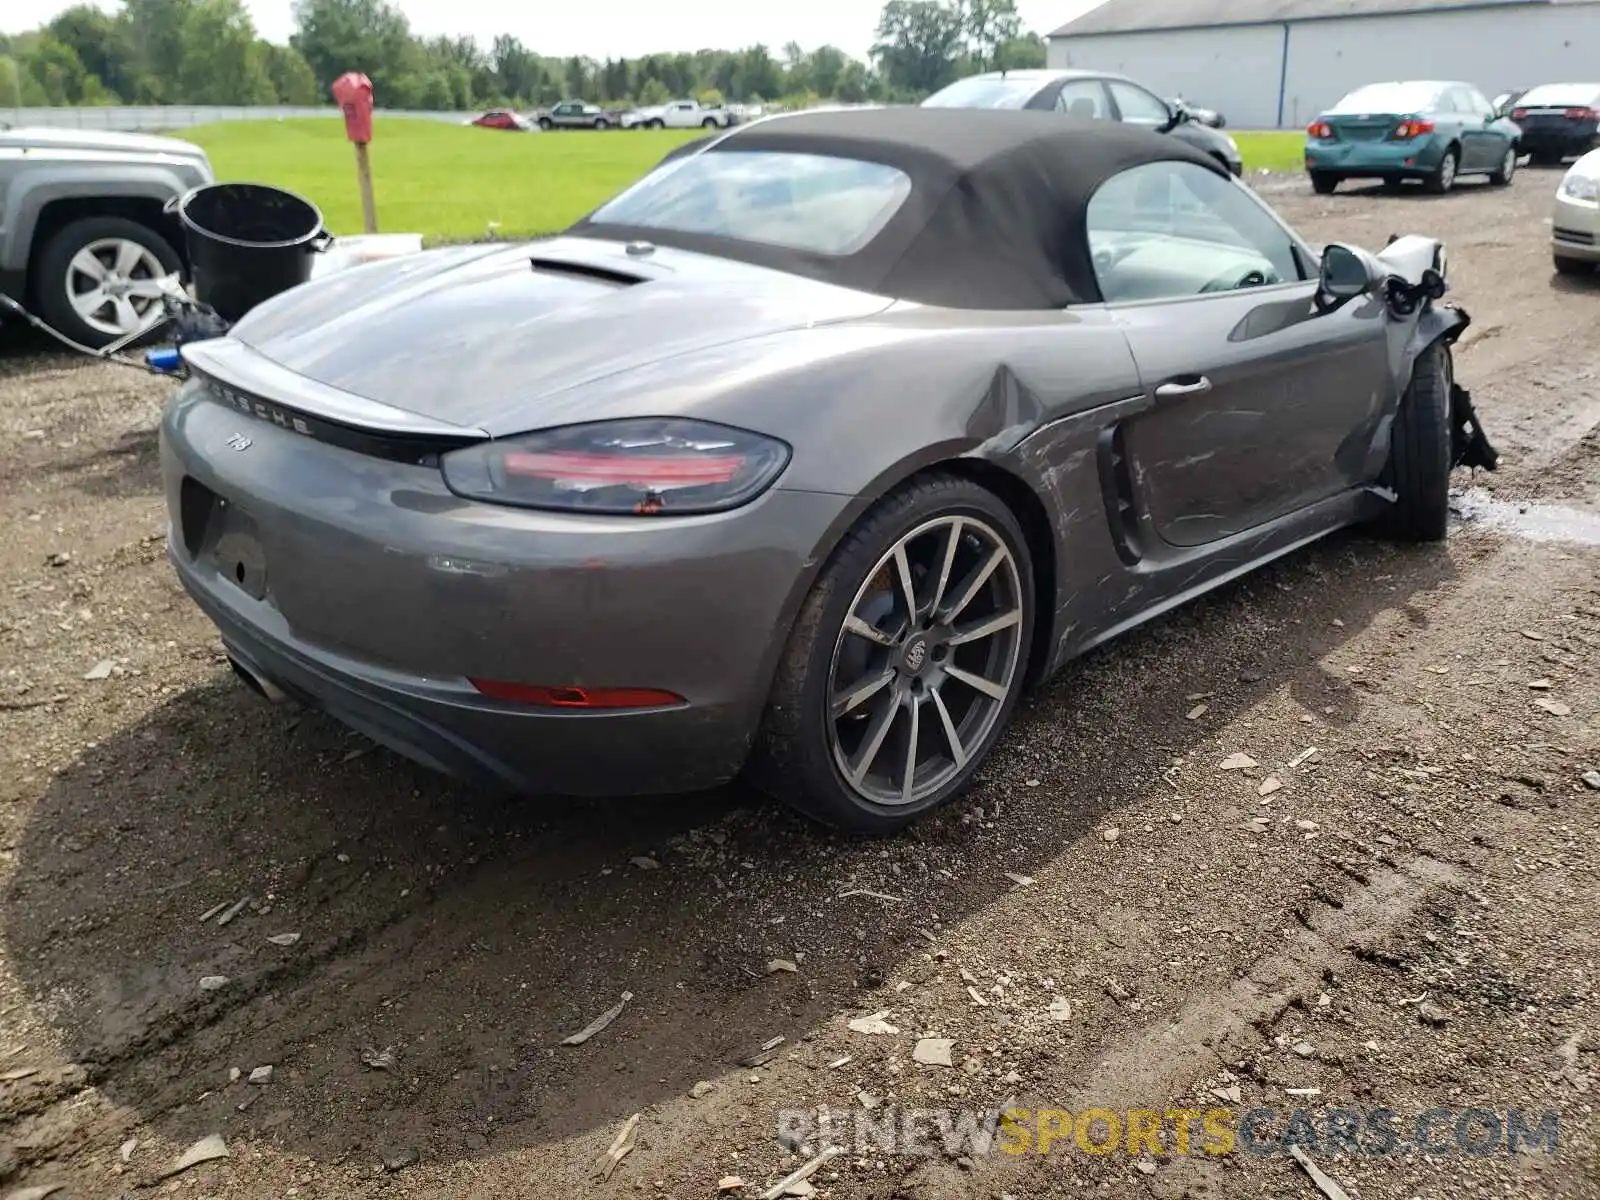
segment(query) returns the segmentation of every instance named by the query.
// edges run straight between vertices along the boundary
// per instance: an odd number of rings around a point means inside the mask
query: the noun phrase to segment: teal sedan
[[[1499,114],[1475,86],[1458,82],[1415,81],[1369,84],[1352,92],[1308,125],[1304,165],[1317,194],[1331,194],[1345,179],[1380,179],[1391,188],[1409,179],[1421,180],[1433,193],[1448,193],[1463,176],[1485,176],[1496,185],[1509,185],[1518,163],[1519,126]]]

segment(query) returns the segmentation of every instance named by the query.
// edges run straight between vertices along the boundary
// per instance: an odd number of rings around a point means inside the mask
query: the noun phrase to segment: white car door
[[[699,122],[696,107],[692,102],[675,102],[669,106],[667,111],[666,124],[671,128],[690,128],[698,126]]]

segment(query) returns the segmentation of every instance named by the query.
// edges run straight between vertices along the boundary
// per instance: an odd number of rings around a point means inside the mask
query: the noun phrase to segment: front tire
[[[540,117],[537,123],[540,129],[547,132],[553,130],[553,121],[547,117]]]
[[[1310,171],[1309,176],[1314,192],[1318,195],[1329,195],[1333,193],[1342,181],[1340,176],[1331,172],[1321,171]]]
[[[1518,159],[1516,148],[1513,146],[1508,148],[1502,160],[1499,168],[1489,176],[1490,182],[1497,186],[1510,186],[1516,171]]]
[[[1437,195],[1446,194],[1454,188],[1459,172],[1460,159],[1459,150],[1454,146],[1450,146],[1438,165],[1427,181],[1428,190]]]
[[[161,278],[181,269],[181,258],[165,238],[151,228],[123,217],[88,217],[70,222],[47,240],[28,270],[33,290],[44,321],[63,335],[96,350],[124,337],[160,313],[162,306],[158,284]]]
[[[1385,534],[1399,540],[1423,542],[1444,540],[1447,531],[1449,510],[1448,495],[1451,466],[1451,395],[1453,380],[1453,361],[1449,347],[1436,343],[1418,357],[1391,429],[1390,457],[1382,480],[1398,497],[1379,524]]]
[[[1553,265],[1555,270],[1559,275],[1571,277],[1592,277],[1594,273],[1594,264],[1587,261],[1559,255],[1553,255]]]
[[[800,610],[777,674],[749,772],[753,783],[816,820],[853,833],[891,833],[966,791],[1013,713],[1026,674],[1034,614],[1033,571],[1025,537],[1014,514],[997,496],[975,483],[950,474],[910,480],[875,506],[842,540]]]
[[[604,118],[597,118],[594,123],[593,128],[597,131],[602,131],[609,128],[609,122]]]

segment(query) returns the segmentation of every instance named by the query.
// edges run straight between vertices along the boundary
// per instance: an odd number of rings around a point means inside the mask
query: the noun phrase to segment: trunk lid
[[[1364,114],[1354,115],[1336,114],[1321,118],[1334,132],[1336,139],[1351,142],[1365,142],[1380,141],[1389,136],[1405,117],[1399,114]]]
[[[345,272],[291,290],[260,306],[234,327],[230,336],[284,369],[332,389],[437,421],[502,435],[540,426],[540,401],[597,379],[690,352],[798,328],[872,315],[893,301],[757,267],[664,247],[636,258],[615,243],[570,237],[506,249],[477,247],[432,251]],[[693,402],[689,398],[661,398],[663,415]]]

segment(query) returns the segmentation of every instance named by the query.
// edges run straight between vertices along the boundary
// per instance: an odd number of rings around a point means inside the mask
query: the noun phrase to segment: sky
[[[585,0],[581,3],[530,3],[526,0],[393,0],[407,16],[414,32],[423,36],[472,34],[486,47],[495,34],[511,32],[537,53],[550,56],[635,57],[654,52],[692,51],[700,48],[735,49],[762,42],[775,52],[792,40],[809,50],[828,42],[864,59],[872,42],[881,3],[877,0],[691,0]],[[1044,35],[1098,4],[1099,0],[1016,0],[1025,28]],[[76,0],[3,0],[0,30],[17,33],[49,20]],[[244,0],[260,33],[271,41],[285,42],[293,30],[292,0]],[[111,11],[119,7],[116,0],[97,0],[98,6]]]

